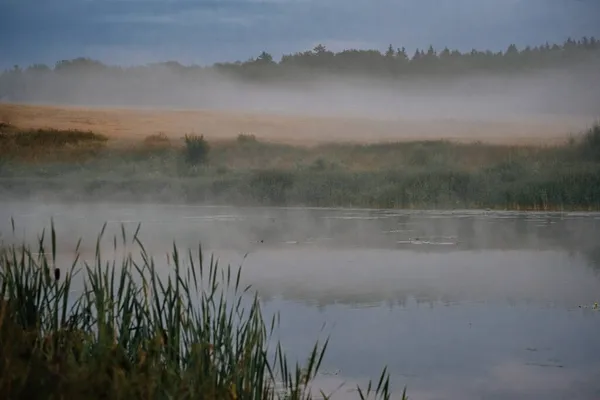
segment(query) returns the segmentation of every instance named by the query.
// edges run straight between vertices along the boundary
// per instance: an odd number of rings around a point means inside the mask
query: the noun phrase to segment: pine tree
[[[394,50],[392,45],[390,44],[385,54],[385,57],[388,58],[394,58],[395,54]]]

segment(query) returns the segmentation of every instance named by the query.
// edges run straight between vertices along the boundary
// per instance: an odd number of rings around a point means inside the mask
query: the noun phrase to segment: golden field
[[[203,134],[209,140],[214,141],[232,139],[241,133],[252,134],[262,140],[287,144],[308,145],[330,142],[349,142],[364,143],[444,139],[463,142],[479,141],[492,144],[537,145],[564,143],[568,136],[588,128],[593,121],[577,117],[547,116],[526,118],[504,121],[486,121],[450,119],[414,120],[405,119],[393,121],[362,118],[299,116],[204,110],[185,110],[102,108],[5,104],[0,104],[0,119],[24,129],[39,128],[90,130],[113,139],[141,139],[153,134],[162,133],[173,138],[180,137],[187,133]]]

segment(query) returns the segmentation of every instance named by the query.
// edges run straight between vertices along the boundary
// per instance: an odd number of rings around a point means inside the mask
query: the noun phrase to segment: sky
[[[438,49],[446,46],[464,51],[475,49],[503,50],[512,42],[520,46],[559,42],[569,37],[595,36],[600,39],[600,0],[0,0],[0,68],[37,63],[52,65],[59,60],[80,57],[89,57],[109,64],[134,65],[172,60],[187,64],[207,65],[215,62],[246,60],[266,50],[277,59],[283,54],[307,50],[320,43],[335,51],[351,48],[367,48],[385,50],[389,44],[412,51],[432,45]]]

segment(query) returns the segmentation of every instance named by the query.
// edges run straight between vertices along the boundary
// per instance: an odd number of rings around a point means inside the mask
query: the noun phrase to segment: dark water
[[[409,212],[307,209],[238,209],[211,207],[104,205],[45,206],[28,204],[5,204],[0,213],[2,234],[10,229],[10,216],[14,215],[18,234],[35,235],[54,215],[59,237],[69,237],[68,248],[81,235],[90,247],[103,222],[109,220],[108,231],[118,232],[123,221],[131,232],[141,220],[143,243],[157,253],[167,252],[174,238],[180,247],[197,247],[199,241],[225,263],[242,264],[244,277],[260,292],[266,314],[281,310],[280,338],[290,356],[305,356],[317,338],[332,336],[319,383],[329,391],[344,382],[348,383],[336,392],[338,398],[354,398],[351,387],[369,377],[376,378],[386,364],[397,392],[407,385],[411,399],[600,399],[600,313],[590,307],[600,299],[600,214],[563,213]]]

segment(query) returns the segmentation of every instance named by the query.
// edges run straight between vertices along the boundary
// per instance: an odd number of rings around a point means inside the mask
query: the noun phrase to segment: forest
[[[208,66],[192,65],[186,66],[174,61],[170,61],[139,66],[127,67],[107,65],[100,61],[87,58],[79,58],[58,61],[53,67],[43,64],[35,64],[27,67],[15,66],[0,73],[0,99],[6,101],[28,101],[43,84],[56,81],[63,85],[72,80],[76,81],[90,77],[121,81],[130,78],[140,80],[151,79],[155,74],[167,72],[179,78],[196,82],[210,81],[218,72],[219,76],[241,81],[270,83],[299,81],[303,82],[312,78],[332,74],[338,76],[361,76],[381,79],[427,77],[452,77],[490,73],[502,75],[552,69],[577,67],[600,59],[600,39],[584,37],[577,40],[569,38],[564,43],[529,46],[520,49],[514,44],[507,47],[504,51],[475,50],[464,52],[447,48],[435,50],[432,45],[427,49],[418,49],[410,55],[404,47],[397,48],[390,44],[386,51],[351,49],[335,52],[329,50],[323,45],[317,45],[311,50],[284,55],[277,61],[267,51],[246,61],[218,63]]]

